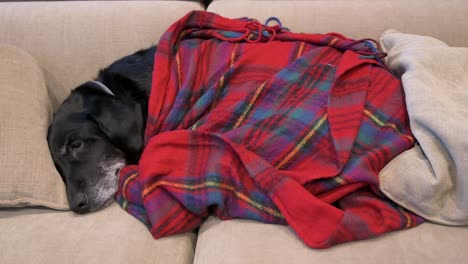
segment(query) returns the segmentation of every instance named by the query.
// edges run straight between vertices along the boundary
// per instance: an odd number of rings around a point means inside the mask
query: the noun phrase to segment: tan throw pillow
[[[382,47],[388,53],[387,64],[395,73],[401,76],[412,131],[418,143],[415,147],[401,154],[391,161],[380,173],[380,186],[383,192],[397,203],[433,222],[450,225],[468,225],[468,47],[451,47],[439,40],[429,37],[402,33],[391,30],[385,32],[381,38]]]
[[[0,46],[0,207],[44,206],[56,209],[68,209],[68,204],[64,184],[53,163],[46,140],[48,126],[52,116],[52,108],[42,72],[34,59],[26,51],[10,46]]]

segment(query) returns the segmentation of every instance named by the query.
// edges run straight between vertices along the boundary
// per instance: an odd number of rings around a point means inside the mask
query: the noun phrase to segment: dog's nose
[[[81,193],[76,194],[71,204],[71,208],[74,212],[79,213],[86,213],[89,209],[87,196],[83,193],[79,192]]]

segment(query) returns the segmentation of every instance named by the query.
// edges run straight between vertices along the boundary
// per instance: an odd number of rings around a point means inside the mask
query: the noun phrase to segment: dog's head
[[[127,102],[116,96],[105,86],[98,82],[87,82],[73,90],[69,97],[63,102],[55,114],[49,129],[47,138],[51,154],[55,164],[66,185],[67,195],[71,209],[78,213],[85,213],[97,210],[110,204],[118,187],[118,175],[119,171],[129,159],[139,157],[143,144],[143,137],[144,119],[141,106],[133,101]]]

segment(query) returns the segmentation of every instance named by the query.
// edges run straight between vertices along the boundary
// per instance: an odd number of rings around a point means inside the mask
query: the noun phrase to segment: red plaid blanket
[[[146,224],[155,238],[185,231],[198,227],[211,213],[222,219],[247,218],[269,223],[289,224],[306,244],[315,248],[324,248],[347,241],[370,238],[389,231],[413,227],[423,220],[392,202],[378,190],[378,173],[389,160],[415,144],[409,128],[402,89],[399,81],[376,59],[376,55],[365,42],[350,40],[338,34],[294,34],[278,27],[267,27],[252,19],[231,20],[206,12],[192,12],[171,26],[160,40],[155,58],[155,66],[145,138],[146,146],[139,164],[125,167],[121,172],[117,200],[123,208]]]

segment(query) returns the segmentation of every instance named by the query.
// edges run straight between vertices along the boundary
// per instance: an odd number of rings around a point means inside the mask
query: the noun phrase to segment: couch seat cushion
[[[265,224],[247,220],[236,220],[224,221],[211,217],[199,229],[194,264],[235,264],[239,263],[248,264],[302,263],[339,264],[353,264],[376,263],[383,264],[406,263],[418,264],[437,263],[465,263],[468,258],[468,253],[465,249],[468,242],[468,227],[450,227],[426,223],[412,229],[390,233],[374,239],[362,241],[347,243],[323,250],[310,249],[301,241],[297,237],[289,227],[277,225]]]
[[[0,209],[0,229],[2,233],[0,237],[1,252],[0,257],[0,263],[30,263],[41,264],[70,263],[84,263],[88,264],[97,263],[120,263],[124,264],[133,263],[143,264],[148,263],[174,264],[191,263],[194,251],[195,233],[189,233],[154,240],[145,226],[128,214],[114,202],[110,207],[92,214],[78,215],[71,212],[64,212],[41,209]]]

